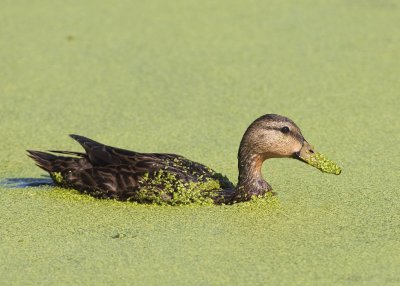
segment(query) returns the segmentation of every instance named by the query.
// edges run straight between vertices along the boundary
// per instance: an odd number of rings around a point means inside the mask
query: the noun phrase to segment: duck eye
[[[285,134],[289,133],[290,130],[289,127],[285,126],[281,128],[281,132]]]

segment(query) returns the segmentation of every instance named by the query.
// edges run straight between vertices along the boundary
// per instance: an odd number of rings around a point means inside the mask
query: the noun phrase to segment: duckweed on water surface
[[[164,208],[197,207],[213,207],[227,209],[233,209],[242,210],[247,212],[251,210],[261,210],[270,211],[280,209],[280,204],[279,197],[272,194],[273,193],[268,193],[262,196],[254,196],[248,201],[235,204],[225,204],[217,205],[208,200],[205,202],[200,199],[200,200],[189,203],[172,203],[163,201],[158,203],[154,202],[151,204],[142,204],[135,201],[121,201],[113,199],[104,199],[100,200],[88,194],[83,194],[77,190],[58,187],[53,187],[43,186],[40,193],[37,189],[32,189],[32,195],[40,197],[50,198],[51,200],[60,201],[63,203],[78,203],[95,205],[100,206],[112,206],[137,209],[138,208],[143,209],[153,209]]]
[[[304,159],[307,163],[317,168],[323,172],[328,173],[339,175],[341,172],[341,168],[335,163],[331,160],[326,157],[323,154],[316,152],[309,157]]]
[[[159,285],[236,285],[400,285],[399,227],[400,209],[398,174],[399,157],[396,148],[400,139],[398,114],[400,82],[396,76],[400,71],[400,34],[397,30],[400,25],[399,1],[228,1],[146,1],[83,1],[71,7],[71,2],[42,0],[39,5],[33,0],[17,6],[13,1],[2,1],[0,33],[2,66],[0,80],[1,179],[16,178],[44,183],[43,174],[24,154],[24,149],[60,148],[81,151],[80,147],[65,137],[68,132],[75,132],[123,147],[146,151],[174,151],[207,164],[236,181],[237,171],[236,153],[242,131],[255,116],[271,112],[284,113],[297,121],[312,143],[340,155],[340,167],[347,166],[343,177],[324,176],[299,163],[280,159],[268,161],[262,170],[275,188],[278,196],[230,205],[160,205],[100,199],[68,189],[51,186],[11,188],[0,185],[0,234],[1,284],[24,285]],[[76,40],[66,41],[67,35],[73,35]]]

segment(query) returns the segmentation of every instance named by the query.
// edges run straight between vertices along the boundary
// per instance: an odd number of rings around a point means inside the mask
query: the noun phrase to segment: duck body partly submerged
[[[108,146],[79,135],[69,135],[85,148],[85,153],[65,151],[48,151],[56,154],[73,155],[73,157],[61,156],[45,152],[28,150],[29,156],[34,159],[37,165],[49,173],[56,185],[66,188],[71,188],[91,195],[98,198],[110,198],[120,200],[137,201],[143,203],[164,202],[187,203],[196,200],[204,201],[211,198],[216,202],[224,202],[223,197],[227,197],[234,189],[234,185],[225,177],[204,165],[190,160],[180,155],[159,153],[141,153]]]
[[[136,201],[142,203],[188,204],[195,202],[231,203],[249,200],[253,196],[260,196],[272,190],[271,186],[263,179],[261,168],[264,161],[269,158],[288,157],[304,161],[324,171],[320,166],[326,166],[326,161],[313,164],[311,160],[314,151],[301,134],[300,130],[292,120],[279,115],[267,114],[254,121],[248,128],[243,137],[239,148],[238,159],[239,176],[237,186],[233,185],[226,177],[202,164],[190,160],[182,156],[174,154],[152,153],[141,153],[108,146],[85,137],[77,135],[69,135],[84,147],[85,153],[65,151],[51,151],[45,152],[28,150],[29,156],[35,161],[38,166],[49,173],[56,185],[66,188],[71,188],[98,198],[108,198],[126,201]],[[336,169],[330,173],[340,173],[340,169]]]

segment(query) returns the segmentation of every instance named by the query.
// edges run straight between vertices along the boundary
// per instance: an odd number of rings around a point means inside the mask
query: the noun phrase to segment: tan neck
[[[235,191],[235,199],[238,201],[244,201],[248,200],[253,196],[264,195],[268,191],[272,190],[271,186],[265,181],[262,175],[262,164],[268,158],[259,154],[254,154],[248,153],[245,147],[244,148],[240,148],[238,158],[238,170],[239,168],[238,184]]]

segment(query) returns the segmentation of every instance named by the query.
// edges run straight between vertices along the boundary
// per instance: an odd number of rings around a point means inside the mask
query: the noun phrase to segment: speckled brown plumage
[[[213,170],[201,164],[189,160],[180,155],[155,153],[139,153],[109,146],[102,144],[85,137],[77,135],[69,135],[83,146],[86,153],[63,151],[48,151],[52,153],[67,155],[72,155],[75,157],[69,157],[56,155],[45,152],[28,150],[29,156],[33,159],[39,167],[50,173],[51,177],[55,173],[60,173],[63,179],[61,183],[55,180],[55,183],[63,187],[72,188],[92,195],[99,198],[112,198],[120,200],[126,200],[133,197],[140,188],[146,187],[141,179],[146,174],[151,176],[161,170],[167,170],[175,175],[177,179],[187,182],[195,182],[204,181],[208,178],[216,179],[220,182],[222,189],[229,190],[233,190],[233,185],[224,177]]]

